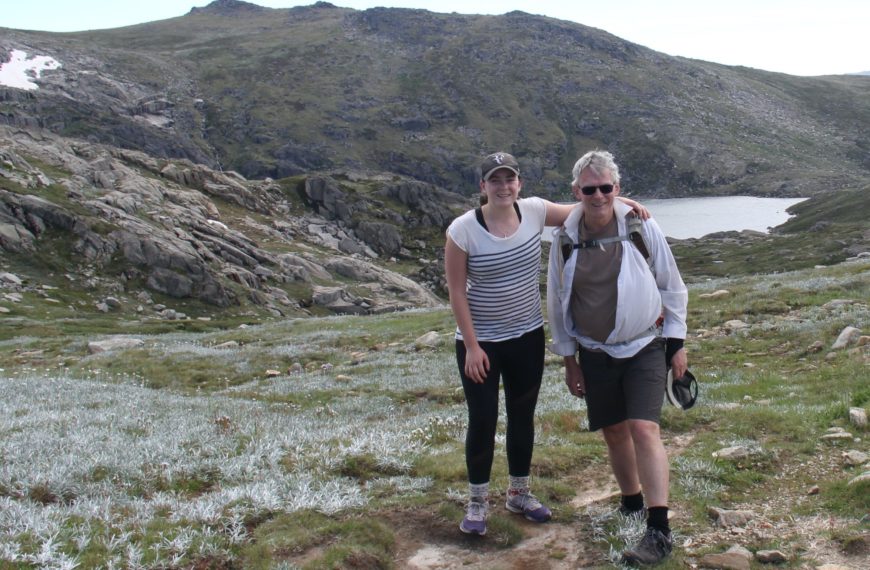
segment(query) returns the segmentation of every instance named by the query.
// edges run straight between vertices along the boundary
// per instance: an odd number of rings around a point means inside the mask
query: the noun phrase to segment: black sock
[[[634,512],[641,511],[644,506],[643,494],[640,492],[633,495],[621,495],[621,504],[624,510],[630,512]]]
[[[670,535],[671,530],[670,529],[668,519],[668,507],[664,506],[662,507],[649,507],[648,509],[647,526],[661,531],[666,535]]]

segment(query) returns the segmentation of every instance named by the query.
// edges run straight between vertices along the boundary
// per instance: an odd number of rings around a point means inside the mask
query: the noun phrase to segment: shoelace
[[[643,542],[646,542],[660,554],[667,554],[667,549],[666,538],[664,534],[651,528],[648,528]]]
[[[473,521],[481,521],[485,519],[486,513],[486,505],[475,501],[471,501],[468,505],[467,513],[466,518]]]
[[[519,504],[519,505],[523,510],[528,511],[534,511],[542,507],[543,505],[533,494],[529,493],[524,493],[517,495]]]

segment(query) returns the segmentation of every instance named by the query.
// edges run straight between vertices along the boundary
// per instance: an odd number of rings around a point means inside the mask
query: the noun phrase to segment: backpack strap
[[[563,258],[563,262],[567,262],[573,250],[595,247],[602,247],[606,244],[622,241],[631,241],[638,250],[643,256],[649,266],[651,271],[655,274],[653,263],[642,232],[641,230],[643,221],[632,213],[629,213],[626,217],[628,231],[628,235],[621,235],[599,239],[587,240],[580,241],[579,243],[573,243],[564,232],[560,237],[560,245]]]
[[[650,254],[645,242],[641,229],[643,223],[641,219],[630,212],[627,216],[628,237],[648,262],[650,262]]]

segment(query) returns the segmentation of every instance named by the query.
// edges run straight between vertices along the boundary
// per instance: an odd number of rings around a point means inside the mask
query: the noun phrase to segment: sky
[[[501,14],[515,10],[576,22],[601,29],[627,40],[667,54],[731,65],[737,65],[801,76],[870,72],[870,0],[813,0],[532,0],[404,0],[392,1],[370,0],[332,0],[333,5],[361,10],[377,6],[427,9],[438,13]],[[205,7],[211,0],[151,0],[144,2],[121,0],[4,0],[0,15],[0,27],[59,32],[119,27],[185,15],[193,7]],[[253,4],[273,8],[287,8],[298,5],[312,5],[316,0],[297,2],[290,0],[253,0]]]

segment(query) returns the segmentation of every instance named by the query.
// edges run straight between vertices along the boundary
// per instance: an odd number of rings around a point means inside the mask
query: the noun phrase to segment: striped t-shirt
[[[521,215],[521,222],[517,231],[507,238],[500,238],[490,233],[477,221],[474,209],[455,219],[447,229],[447,235],[468,255],[467,270],[467,296],[475,332],[479,341],[501,341],[518,337],[543,325],[539,279],[541,268],[541,238],[546,216],[546,204],[542,199],[533,197],[517,200]],[[462,340],[461,332],[457,328],[456,339]]]

